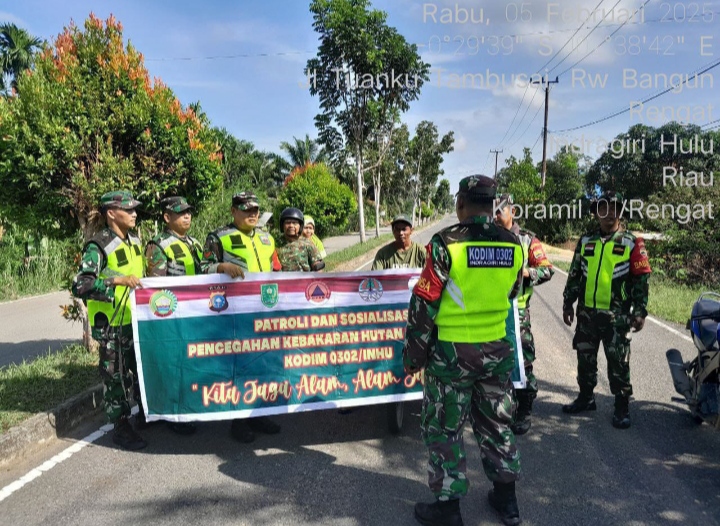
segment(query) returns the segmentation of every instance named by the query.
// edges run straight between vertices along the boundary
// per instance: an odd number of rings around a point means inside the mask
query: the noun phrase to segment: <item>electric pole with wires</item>
[[[549,96],[549,92],[550,84],[559,83],[558,76],[554,81],[550,81],[547,77],[539,81],[532,81],[531,84],[544,84],[545,88],[545,106],[543,134],[543,144],[542,167],[542,179],[541,188],[545,187],[546,174],[547,160],[546,156],[547,152],[547,142],[548,120]]]

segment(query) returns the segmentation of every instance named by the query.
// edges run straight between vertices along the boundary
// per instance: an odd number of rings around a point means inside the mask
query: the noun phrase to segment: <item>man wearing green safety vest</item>
[[[630,379],[630,341],[628,334],[631,328],[636,332],[642,330],[647,313],[648,293],[648,280],[651,270],[643,239],[621,229],[620,222],[623,200],[621,193],[607,192],[598,200],[593,202],[591,209],[599,222],[599,229],[584,235],[578,242],[571,264],[564,292],[563,319],[566,325],[571,326],[574,319],[573,305],[577,299],[577,322],[573,345],[577,352],[579,395],[572,403],[563,406],[563,412],[573,414],[597,409],[593,392],[597,382],[597,354],[602,340],[607,361],[610,389],[615,398],[615,407],[612,423],[614,427],[622,429],[630,427],[629,399],[632,394]]]
[[[128,391],[132,389],[134,399],[139,403],[140,395],[137,380],[137,369],[134,351],[129,294],[133,288],[139,287],[144,270],[144,260],[140,240],[129,231],[135,227],[137,215],[136,209],[141,203],[135,200],[129,191],[115,191],[104,194],[100,201],[100,210],[108,226],[94,236],[84,247],[79,270],[72,283],[72,293],[87,302],[88,316],[93,338],[99,342],[99,367],[104,386],[103,402],[106,415],[109,421],[114,424],[113,441],[127,450],[140,450],[148,444],[133,429],[129,422],[131,413]]]
[[[191,226],[193,208],[184,197],[174,196],[162,199],[160,203],[164,221],[166,225],[165,229],[156,236],[148,243],[145,253],[147,264],[146,276],[150,277],[207,274],[211,263],[202,257],[202,245],[194,238],[188,235]],[[238,266],[230,263],[212,265],[219,274],[223,272],[233,278],[244,277],[242,269]],[[189,422],[185,423],[169,422],[169,427],[178,434],[193,434],[196,429],[195,425]],[[138,422],[141,427],[147,426],[144,413],[139,413]]]
[[[203,257],[211,262],[210,273],[213,264],[232,263],[241,267],[244,272],[264,272],[281,271],[281,266],[276,251],[274,238],[268,233],[256,229],[259,216],[259,203],[256,196],[250,192],[243,192],[233,195],[231,210],[233,222],[208,234],[205,244]],[[254,441],[255,437],[254,431],[270,434],[280,433],[280,426],[266,416],[232,420],[231,436],[238,441],[246,443]]]
[[[515,483],[520,471],[520,457],[510,425],[514,409],[511,375],[515,367],[515,355],[507,337],[506,324],[512,301],[521,290],[523,257],[518,238],[506,229],[496,226],[492,218],[496,187],[495,180],[479,174],[461,179],[456,204],[456,212],[460,222],[435,234],[428,245],[426,263],[411,297],[403,354],[404,369],[409,375],[425,369],[424,394],[421,419],[422,437],[429,450],[428,484],[436,499],[432,504],[416,503],[415,520],[426,526],[462,526],[459,499],[467,493],[466,462],[463,440],[463,427],[469,416],[482,455],[484,471],[495,487],[488,494],[490,503],[499,513],[504,525],[516,525],[521,523],[515,492]]]
[[[538,392],[536,377],[533,373],[533,364],[536,356],[534,339],[531,330],[530,308],[529,303],[535,287],[549,281],[554,274],[554,270],[546,255],[542,245],[533,232],[521,228],[514,220],[514,202],[511,194],[502,194],[498,199],[495,209],[495,220],[497,224],[513,232],[519,239],[523,248],[523,290],[518,299],[521,341],[524,361],[524,366],[527,383],[525,389],[514,389],[517,402],[517,409],[512,426],[513,432],[517,435],[525,434],[531,427],[532,406]]]

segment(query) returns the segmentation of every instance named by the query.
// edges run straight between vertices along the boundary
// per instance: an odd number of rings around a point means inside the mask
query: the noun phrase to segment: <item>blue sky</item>
[[[388,23],[398,29],[410,43],[417,43],[424,60],[432,65],[431,78],[402,120],[412,127],[425,118],[436,123],[441,133],[455,131],[455,151],[445,156],[443,167],[454,189],[462,176],[480,172],[492,175],[495,161],[490,149],[501,149],[499,167],[510,154],[520,157],[523,147],[533,147],[533,158],[539,162],[542,154],[543,92],[513,76],[549,73],[550,80],[561,75],[550,91],[549,130],[553,132],[584,125],[630,107],[632,101],[641,101],[683,77],[720,59],[720,2],[647,1],[643,14],[621,27],[627,16],[644,4],[645,0],[585,0],[533,3],[511,2],[376,0],[372,6],[388,12]],[[276,151],[281,141],[316,134],[313,121],[319,102],[303,87],[303,67],[318,49],[306,0],[266,0],[152,1],[25,0],[0,4],[0,20],[13,22],[42,38],[53,39],[71,19],[80,25],[91,11],[103,19],[112,14],[124,24],[124,37],[143,53],[151,76],[163,78],[185,105],[198,100],[214,125],[224,127],[240,138],[252,141],[257,148]],[[702,125],[720,118],[720,102],[717,96],[720,66],[691,81],[678,93],[670,92],[630,112],[582,129],[550,135],[549,157],[560,141],[586,145],[583,151],[595,159],[605,143],[639,122],[658,127],[674,117]],[[483,8],[483,22],[463,22],[464,9],[477,20]],[[458,12],[460,19],[448,20],[441,16]],[[639,79],[650,79],[651,86],[640,87]],[[548,60],[567,43],[550,64]],[[489,81],[500,85],[480,85]]]

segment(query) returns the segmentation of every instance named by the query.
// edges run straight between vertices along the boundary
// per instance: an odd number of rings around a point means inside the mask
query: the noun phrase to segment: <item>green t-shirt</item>
[[[395,269],[414,268],[424,268],[426,259],[426,252],[424,247],[417,243],[413,242],[407,250],[398,250],[394,241],[379,250],[375,257],[371,270]]]

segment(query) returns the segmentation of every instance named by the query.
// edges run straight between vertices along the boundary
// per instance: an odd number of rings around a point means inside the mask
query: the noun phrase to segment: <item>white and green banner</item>
[[[422,374],[405,375],[402,363],[402,350],[411,291],[419,276],[419,270],[386,270],[361,273],[252,273],[242,280],[233,280],[222,274],[199,276],[142,279],[142,287],[130,296],[140,385],[148,420],[191,421],[209,421],[422,399]],[[508,324],[518,328],[516,308],[514,320]]]

